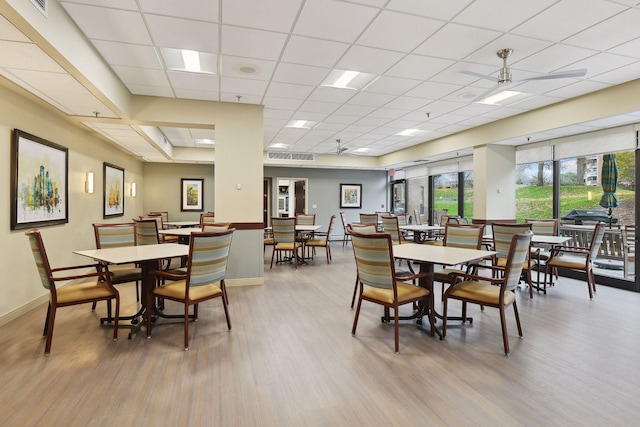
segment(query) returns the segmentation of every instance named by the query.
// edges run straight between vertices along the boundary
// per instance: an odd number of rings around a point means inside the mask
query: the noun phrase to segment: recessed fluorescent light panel
[[[295,119],[294,120],[290,120],[285,127],[289,128],[304,129],[311,129],[316,126],[317,123],[312,121]]]
[[[332,70],[328,77],[321,83],[321,86],[326,87],[355,90],[362,90],[377,79],[378,76],[371,74],[347,70],[339,70]]]
[[[167,70],[209,74],[217,74],[217,55],[215,54],[190,50],[166,48],[160,48]]]
[[[365,147],[361,147],[353,151],[355,153],[365,153],[370,151],[370,149]]]
[[[215,145],[215,140],[204,138],[200,138],[198,139],[194,139],[194,143],[197,145],[211,146]]]
[[[288,144],[280,143],[271,143],[269,146],[270,149],[285,149],[289,147],[289,145]]]
[[[528,97],[529,95],[521,92],[505,90],[485,98],[476,102],[491,105],[502,105],[499,103],[509,100],[509,102],[513,102],[519,98]]]
[[[427,132],[423,130],[419,129],[406,129],[394,135],[403,136],[417,136]]]

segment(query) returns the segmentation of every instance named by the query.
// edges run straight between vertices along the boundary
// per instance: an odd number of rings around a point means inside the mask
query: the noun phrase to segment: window
[[[553,218],[553,169],[551,160],[544,162],[532,163],[516,165],[516,218],[518,222],[524,222],[525,218],[544,219],[549,219]]]
[[[447,215],[458,215],[458,173],[452,172],[454,173],[445,173],[434,176],[434,211],[447,209]]]

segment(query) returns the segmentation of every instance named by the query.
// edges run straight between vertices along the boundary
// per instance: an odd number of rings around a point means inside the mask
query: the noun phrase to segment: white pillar
[[[514,220],[516,213],[516,198],[515,194],[516,186],[516,172],[515,147],[499,145],[485,145],[474,148],[473,160],[474,164],[474,182],[473,215],[474,219],[487,220]]]

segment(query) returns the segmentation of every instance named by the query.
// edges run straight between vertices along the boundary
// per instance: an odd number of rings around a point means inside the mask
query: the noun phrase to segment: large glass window
[[[405,180],[398,181],[392,182],[392,213],[397,214],[402,214],[406,213]]]
[[[543,162],[523,164],[516,166],[516,218],[518,222],[524,222],[526,218],[535,219],[549,219],[553,218],[553,171],[552,162]]]
[[[433,177],[434,181],[434,211],[442,210],[446,210],[448,215],[458,215],[458,173],[454,172],[436,175]]]
[[[473,171],[464,171],[464,192],[463,216],[469,219],[473,219],[473,183],[474,175]]]
[[[422,220],[426,222],[425,210],[427,193],[427,177],[419,177],[417,178],[411,178],[407,180],[407,213],[413,218],[415,214],[420,215]],[[416,223],[415,217],[412,223]]]

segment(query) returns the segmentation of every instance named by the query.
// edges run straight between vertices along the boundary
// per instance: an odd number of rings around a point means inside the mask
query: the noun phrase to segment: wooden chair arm
[[[56,277],[52,275],[48,277],[52,281],[65,281],[85,278],[94,277],[104,277],[106,276],[111,277],[115,274],[108,271],[101,271],[103,270],[93,273],[80,274],[76,275],[68,276],[60,276]],[[66,270],[75,269],[75,267],[70,267],[72,268],[55,269],[59,271],[62,270]],[[93,267],[92,265],[88,267]]]
[[[590,253],[589,248],[585,248],[568,246],[556,246],[551,249],[550,254],[551,257],[555,256],[561,253],[577,254],[582,255],[589,255]]]
[[[488,282],[494,284],[500,284],[504,282],[505,278],[496,277],[498,278],[470,274],[457,272],[452,272],[447,275],[452,278],[452,283],[456,283],[459,281],[477,281]],[[505,268],[499,267],[494,269],[503,271]]]
[[[156,270],[151,273],[154,277],[160,278],[164,278],[174,280],[180,280],[185,278],[185,274],[178,274],[160,270]]]

